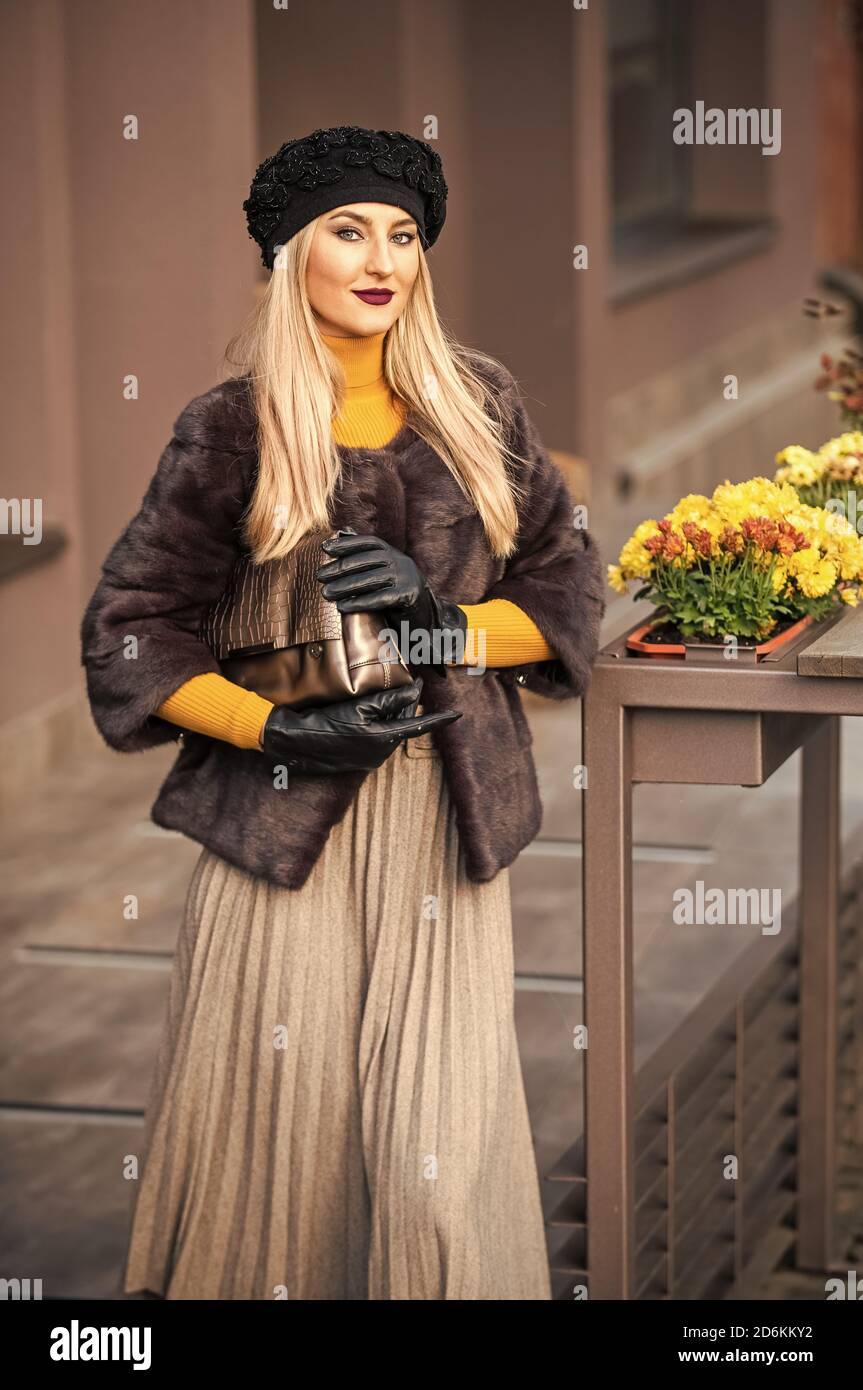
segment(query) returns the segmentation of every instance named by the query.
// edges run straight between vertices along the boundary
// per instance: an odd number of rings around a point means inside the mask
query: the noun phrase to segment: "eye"
[[[357,237],[362,235],[356,227],[345,226],[336,230],[336,237],[343,238],[345,233],[356,233]],[[397,237],[407,237],[406,241],[397,243],[400,245],[409,245],[412,241],[416,240],[416,234],[411,232],[400,232],[393,235]],[[354,239],[350,238],[351,242]]]

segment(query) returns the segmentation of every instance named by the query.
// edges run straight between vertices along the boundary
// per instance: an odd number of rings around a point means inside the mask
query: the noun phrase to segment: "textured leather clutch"
[[[315,533],[303,538],[288,555],[257,565],[247,556],[239,557],[223,594],[205,615],[198,634],[218,659],[223,676],[275,703],[299,708],[330,703],[411,683],[413,678],[393,639],[383,641],[378,634],[390,625],[383,613],[372,611],[341,615],[335,602],[326,599],[314,571],[331,558],[321,547],[322,540],[339,535],[357,534],[349,529]]]

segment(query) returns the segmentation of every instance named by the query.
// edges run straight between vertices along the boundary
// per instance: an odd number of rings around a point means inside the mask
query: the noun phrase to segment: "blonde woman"
[[[150,814],[203,845],[188,891],[151,1093],[122,1290],[174,1299],[549,1299],[550,1285],[539,1189],[514,1025],[509,865],[539,829],[541,806],[519,686],[559,700],[583,693],[597,648],[604,587],[600,560],[504,366],[455,342],[437,318],[426,256],[444,224],[447,190],[437,152],[403,133],[339,127],[289,142],[258,168],[244,211],[271,279],[228,359],[243,369],[184,408],[139,511],[111,550],[82,622],[82,653],[94,719],[110,747],[130,752],[180,738],[182,747]],[[301,711],[274,704],[226,679],[198,629],[242,552],[265,565],[320,528],[344,530],[315,577],[342,613],[373,609],[392,626],[416,681],[403,690]]]

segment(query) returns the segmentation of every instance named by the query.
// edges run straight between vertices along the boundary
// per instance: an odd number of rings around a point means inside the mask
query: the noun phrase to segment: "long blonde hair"
[[[244,516],[245,541],[255,560],[260,563],[287,554],[308,531],[331,528],[330,501],[340,479],[341,463],[331,426],[344,401],[345,380],[342,368],[321,338],[306,291],[306,269],[317,223],[311,222],[282,246],[265,292],[225,351],[225,359],[249,377],[257,424],[258,468],[256,485]],[[440,456],[462,490],[478,509],[492,553],[505,558],[516,550],[517,502],[522,494],[506,460],[519,458],[505,442],[513,425],[512,411],[472,364],[498,365],[484,353],[461,346],[439,321],[424,252],[420,248],[419,271],[407,305],[384,339],[383,372],[390,389],[408,406],[406,421]]]

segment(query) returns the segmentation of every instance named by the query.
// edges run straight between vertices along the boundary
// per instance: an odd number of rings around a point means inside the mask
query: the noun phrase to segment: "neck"
[[[353,394],[369,388],[379,389],[383,378],[383,346],[386,332],[368,336],[351,336],[321,335],[323,340],[343,368],[348,391]]]
[[[405,422],[403,403],[390,391],[383,373],[383,348],[386,332],[368,336],[321,335],[323,341],[340,364],[345,374],[346,388],[341,410],[333,423],[333,435],[336,443],[352,447],[381,448],[395,437]]]

